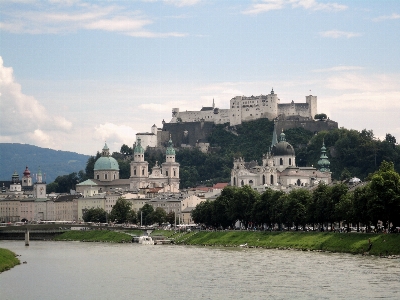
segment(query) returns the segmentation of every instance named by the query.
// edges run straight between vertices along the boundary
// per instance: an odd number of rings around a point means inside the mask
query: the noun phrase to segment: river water
[[[161,245],[117,244],[70,242],[31,241],[30,246],[25,248],[23,241],[0,241],[0,248],[7,248],[20,255],[21,262],[28,262],[0,274],[0,299],[134,299],[307,299],[400,299],[400,260],[358,256],[352,255],[278,250]]]

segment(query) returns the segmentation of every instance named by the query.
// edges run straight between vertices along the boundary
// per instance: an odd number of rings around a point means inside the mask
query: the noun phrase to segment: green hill
[[[26,144],[10,143],[0,143],[0,180],[5,181],[9,181],[15,170],[21,178],[27,165],[32,175],[37,173],[40,167],[41,171],[46,175],[45,179],[47,183],[53,182],[56,177],[62,175],[66,175],[75,172],[77,173],[81,170],[85,170],[86,164],[88,160],[89,156],[72,152],[64,151],[59,151]]]

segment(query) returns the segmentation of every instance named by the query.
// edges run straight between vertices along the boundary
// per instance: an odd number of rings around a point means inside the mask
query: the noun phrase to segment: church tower
[[[141,139],[139,136],[137,139],[136,145],[134,149],[134,159],[130,164],[130,171],[131,187],[141,188],[147,186],[147,180],[149,176],[148,167],[148,162],[144,160],[144,149],[141,144]]]
[[[175,161],[175,152],[171,138],[171,134],[168,142],[168,146],[166,150],[166,160],[167,161],[162,164],[162,173],[166,178],[167,176],[168,180],[167,184],[175,186],[177,188],[179,188],[179,170],[180,164]]]
[[[330,167],[329,169],[330,163],[326,154],[326,148],[323,140],[323,144],[321,150],[320,160],[318,161],[319,169],[322,172],[330,172]]]
[[[21,182],[20,182],[18,173],[15,171],[12,176],[12,181],[10,185],[10,192],[21,192]]]
[[[37,174],[37,179],[35,184],[34,185],[33,193],[33,197],[37,199],[46,199],[46,183],[47,182],[43,181],[42,171],[41,173],[40,167],[39,170]]]
[[[30,172],[28,168],[28,166],[26,166],[26,168],[24,172],[23,173],[22,182],[22,186],[23,188],[28,187],[32,187],[33,183],[32,178],[30,174]]]

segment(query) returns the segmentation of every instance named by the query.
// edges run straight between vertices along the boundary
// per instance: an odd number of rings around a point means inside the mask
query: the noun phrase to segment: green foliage
[[[138,221],[144,226],[151,225],[154,223],[154,218],[153,220],[154,214],[154,209],[151,205],[146,203],[142,208],[138,210],[137,217]]]
[[[112,231],[108,230],[86,230],[84,231],[73,230],[62,233],[53,239],[59,241],[74,241],[97,242],[109,242],[114,243],[129,242],[133,239],[131,236],[125,233]]]
[[[119,224],[126,223],[130,217],[131,211],[131,202],[130,202],[123,198],[119,198],[116,203],[113,207],[110,213],[110,221],[115,222]]]
[[[125,155],[132,155],[133,153],[133,149],[125,144],[124,143],[121,147],[120,152],[121,153]]]
[[[166,217],[167,215],[165,210],[160,207],[157,207],[153,212],[151,217],[154,223],[156,223],[160,226],[164,223],[166,222]]]
[[[327,115],[324,113],[320,113],[322,114],[316,114],[314,117],[314,119],[325,120],[327,119]]]
[[[7,249],[0,248],[0,273],[4,271],[8,270],[15,266],[20,264],[20,262],[18,258],[17,259],[15,253]]]
[[[85,222],[95,222],[106,223],[107,221],[107,212],[102,208],[90,208],[85,211],[82,217]]]
[[[48,185],[50,189],[47,189],[47,192],[65,193],[69,193],[71,189],[75,190],[76,184],[80,181],[77,173],[74,172],[68,175],[58,176],[53,183]]]

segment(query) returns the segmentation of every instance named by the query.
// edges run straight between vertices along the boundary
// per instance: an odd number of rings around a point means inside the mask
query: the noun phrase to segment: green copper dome
[[[168,142],[168,146],[166,151],[166,155],[175,155],[175,150],[174,150],[171,138],[171,135],[170,138]]]
[[[137,140],[137,144],[134,150],[134,153],[143,153],[145,152],[143,147],[141,145],[141,140],[139,137]]]
[[[112,157],[100,157],[96,162],[94,166],[94,171],[101,170],[119,170],[119,165],[117,161]]]

